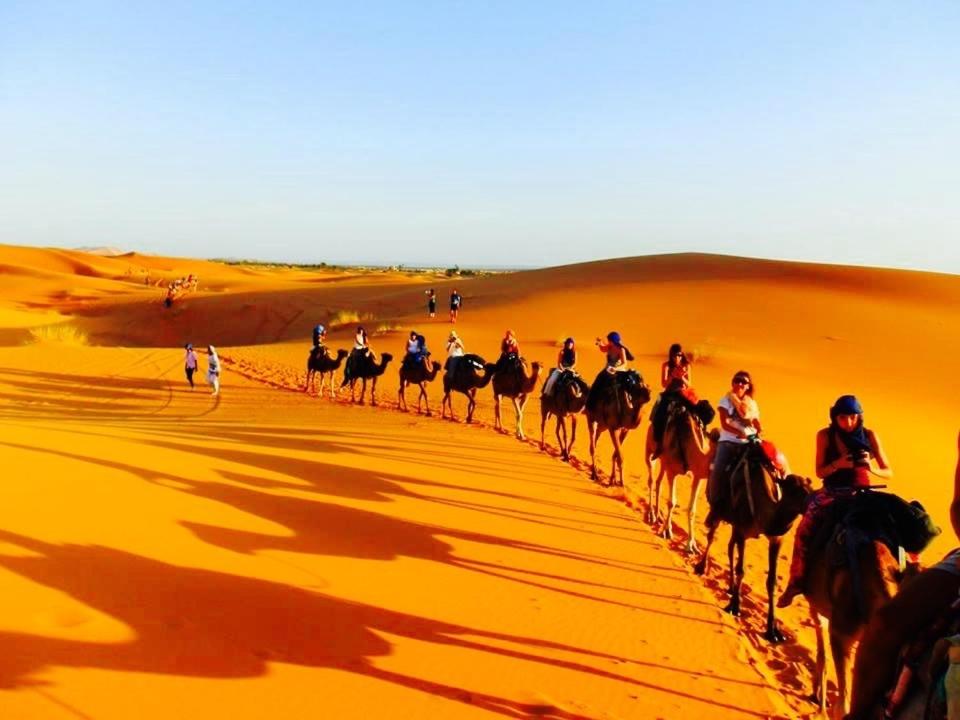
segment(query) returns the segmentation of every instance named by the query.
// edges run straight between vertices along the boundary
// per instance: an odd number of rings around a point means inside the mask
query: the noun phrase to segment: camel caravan
[[[940,531],[920,505],[881,491],[893,473],[876,433],[864,426],[864,410],[854,396],[841,396],[830,409],[831,424],[816,434],[816,474],[823,486],[815,491],[811,479],[792,473],[782,452],[763,436],[753,377],[738,370],[716,408],[695,394],[691,363],[679,344],[674,344],[661,367],[661,393],[651,406],[643,453],[649,489],[645,518],[665,539],[674,539],[679,480],[690,480],[683,549],[695,559],[693,570],[700,576],[710,571],[710,553],[718,528],[724,523],[732,528],[727,548],[730,599],[724,611],[741,616],[746,541],[762,536],[767,539],[766,622],[764,636],[771,644],[786,640],[775,613],[801,595],[807,599],[819,640],[810,698],[827,714],[826,649],[828,642],[837,678],[837,695],[830,715],[835,718],[913,717],[948,718],[943,683],[949,660],[960,663],[960,552],[922,572],[917,557]],[[567,337],[541,387],[540,450],[546,449],[545,428],[552,415],[561,460],[571,461],[579,416],[586,417],[592,479],[602,481],[596,457],[599,438],[606,431],[613,449],[607,485],[624,485],[623,446],[630,432],[637,429],[653,394],[640,373],[630,367],[634,357],[616,331],[595,341],[606,362],[591,384],[578,374],[576,342]],[[418,389],[416,412],[431,415],[426,385],[441,377],[443,392],[441,417],[454,419],[453,392],[467,397],[466,423],[474,422],[478,391],[492,384],[496,431],[505,432],[500,403],[507,397],[514,407],[516,438],[525,439],[522,414],[544,371],[543,364],[523,359],[516,334],[506,331],[496,363],[467,352],[456,330],[447,336],[445,364],[433,361],[424,336],[411,331],[399,370],[398,408],[407,412],[406,391],[411,385]],[[369,383],[371,404],[376,404],[376,383],[393,358],[388,352],[376,357],[363,327],[357,329],[353,349],[332,351],[326,347],[326,329],[318,324],[308,360],[305,390],[336,397],[334,374],[343,367],[342,388],[350,387],[351,401],[364,404]],[[783,540],[798,521],[788,585],[777,599],[777,567]],[[706,546],[701,550],[696,542],[697,502],[705,486],[708,506]],[[960,531],[960,455],[958,451],[954,526]],[[661,504],[662,481],[668,484],[666,507]]]

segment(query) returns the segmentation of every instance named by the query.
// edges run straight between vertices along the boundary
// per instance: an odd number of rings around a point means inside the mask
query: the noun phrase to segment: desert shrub
[[[67,322],[36,327],[29,330],[29,334],[33,343],[56,343],[81,346],[88,344],[88,334]]]
[[[355,310],[340,309],[332,312],[328,320],[327,324],[329,328],[341,327],[347,325],[352,325],[371,320],[374,317],[369,313],[362,313]]]

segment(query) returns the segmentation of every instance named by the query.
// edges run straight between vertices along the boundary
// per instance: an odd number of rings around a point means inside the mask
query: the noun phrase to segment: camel
[[[359,403],[363,406],[367,387],[367,380],[371,380],[371,405],[377,405],[375,392],[376,388],[377,378],[383,374],[388,364],[394,358],[388,353],[382,353],[379,364],[375,361],[373,352],[357,356],[349,379],[345,378],[344,382],[349,384],[351,395],[351,402],[356,402],[355,389],[357,380],[361,380],[361,393]]]
[[[690,475],[692,479],[690,498],[688,506],[688,537],[685,550],[689,554],[698,554],[699,549],[695,539],[695,528],[697,503],[701,485],[708,478],[718,436],[718,431],[708,432],[698,416],[678,402],[674,407],[667,421],[662,441],[658,476],[655,483],[652,470],[652,462],[655,445],[651,426],[648,430],[644,455],[648,473],[648,503],[647,520],[652,524],[660,521],[660,491],[664,475],[668,478],[670,492],[666,517],[660,535],[668,540],[673,538],[673,515],[677,502],[677,478],[681,475]]]
[[[755,460],[755,454],[761,454],[752,446],[744,446],[742,456],[723,480],[724,487],[713,491],[707,521],[708,532],[706,548],[695,567],[696,575],[705,575],[709,565],[709,554],[716,531],[722,521],[731,524],[732,530],[728,548],[731,600],[724,610],[739,618],[741,606],[741,588],[744,576],[744,561],[746,540],[765,535],[768,541],[768,569],[766,587],[768,594],[767,624],[765,638],[772,643],[782,642],[784,638],[777,625],[775,615],[775,597],[777,564],[783,537],[802,513],[812,488],[810,479],[792,474],[782,478],[770,470],[766,463]],[[735,550],[737,554],[736,566],[734,560]]]
[[[330,394],[331,398],[335,398],[334,373],[341,365],[343,361],[349,354],[347,350],[338,349],[335,358],[330,357],[327,352],[320,354],[312,350],[308,358],[305,392],[309,392],[314,384],[316,372],[320,374],[320,387],[317,394],[322,396],[324,385],[327,381],[329,374]]]
[[[417,413],[421,413],[421,402],[426,402],[426,415],[431,416],[429,401],[426,390],[426,382],[433,382],[441,368],[440,362],[432,362],[429,370],[422,362],[410,367],[407,363],[402,363],[399,370],[400,382],[398,393],[398,408],[407,411],[407,404],[405,398],[405,390],[407,385],[417,385],[419,389],[417,405]]]
[[[501,401],[504,396],[511,399],[515,410],[516,420],[516,437],[521,440],[525,439],[522,422],[523,418],[523,411],[529,394],[533,392],[542,369],[541,363],[537,362],[531,363],[531,371],[529,375],[525,371],[526,363],[519,357],[515,363],[511,363],[502,369],[496,371],[493,377],[493,385],[495,420],[495,430],[504,432],[501,413]]]
[[[835,720],[843,718],[849,711],[853,647],[858,641],[869,618],[896,594],[900,577],[899,562],[886,545],[880,541],[864,542],[856,553],[856,574],[859,578],[862,594],[855,591],[854,575],[848,567],[832,567],[824,549],[817,557],[810,555],[806,595],[817,630],[817,651],[813,698],[819,705],[821,713],[826,712],[826,671],[825,634],[828,634],[837,679],[838,697],[832,715]],[[858,597],[862,597],[863,607],[861,611]]]
[[[452,376],[449,369],[445,372],[443,379],[444,395],[442,401],[442,418],[446,418],[446,411],[449,406],[451,420],[454,419],[451,394],[454,390],[463,394],[467,397],[468,402],[466,422],[471,424],[476,406],[476,395],[478,390],[486,386],[492,379],[495,365],[486,363],[482,357],[474,354],[467,354],[456,359],[456,365]]]
[[[561,459],[566,462],[570,460],[572,448],[575,440],[578,416],[584,409],[589,391],[589,385],[578,376],[574,375],[565,381],[561,376],[556,382],[551,396],[541,396],[541,434],[540,449],[545,450],[544,433],[545,425],[550,414],[556,416],[556,434],[561,453]],[[567,415],[571,418],[571,432],[568,437],[566,422]]]
[[[586,407],[591,459],[591,478],[598,481],[598,474],[595,456],[597,441],[600,433],[605,430],[609,433],[613,446],[613,452],[610,479],[611,484],[623,486],[623,465],[622,446],[630,430],[636,429],[640,425],[642,407],[650,400],[650,390],[638,373],[632,371],[619,373],[615,377],[610,375],[604,370],[598,376],[589,392]]]

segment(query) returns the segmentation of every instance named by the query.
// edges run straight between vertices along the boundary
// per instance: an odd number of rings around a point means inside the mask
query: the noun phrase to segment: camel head
[[[783,478],[776,480],[783,494],[780,502],[782,506],[792,514],[798,515],[803,512],[808,497],[813,491],[812,481],[806,477],[794,474],[790,474]]]
[[[337,361],[341,361],[349,356],[349,351],[342,348],[337,350],[336,355]]]
[[[523,383],[523,391],[528,393],[532,392],[541,373],[543,365],[538,361],[531,362],[531,372],[528,378],[527,376]]]

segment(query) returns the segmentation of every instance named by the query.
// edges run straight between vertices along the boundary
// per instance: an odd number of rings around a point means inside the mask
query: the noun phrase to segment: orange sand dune
[[[446,293],[455,284],[466,298],[458,329],[470,350],[494,359],[504,328],[517,330],[525,356],[551,363],[563,336],[578,338],[584,375],[592,376],[601,363],[590,339],[619,329],[651,382],[669,342],[680,341],[695,354],[694,381],[702,396],[717,400],[738,367],[753,372],[766,427],[800,472],[812,474],[813,437],[836,394],[858,393],[891,458],[897,491],[922,500],[946,528],[955,444],[960,279],[930,274],[800,265],[707,256],[638,258],[465,280],[444,280],[416,274],[253,269],[198,261],[124,256],[118,258],[0,246],[0,420],[4,427],[0,453],[8,472],[0,508],[0,599],[7,651],[0,660],[0,714],[4,717],[403,717],[538,716],[559,718],[794,717],[807,713],[811,636],[802,606],[781,616],[797,641],[769,650],[762,641],[764,546],[751,544],[745,617],[737,621],[722,614],[722,574],[696,579],[678,548],[656,537],[635,512],[586,478],[586,438],[579,439],[572,468],[530,445],[492,432],[490,389],[482,391],[476,428],[396,411],[396,366],[381,378],[379,410],[316,399],[301,392],[310,326],[339,318],[330,345],[347,347],[356,317],[373,331],[373,345],[400,358],[407,329],[422,331],[439,358],[449,325],[444,316]],[[218,343],[225,367],[221,397],[186,389],[178,347]],[[157,289],[131,281],[124,264],[154,273],[201,275],[201,290],[164,310]],[[639,451],[646,424],[627,443],[628,500],[646,492]],[[426,320],[424,288],[438,288],[440,318]],[[538,401],[528,405],[526,432],[538,438]],[[76,334],[28,332],[42,326],[75,328]],[[931,559],[953,544],[949,531],[930,552]],[[609,468],[609,445],[602,441],[602,465]],[[429,396],[439,409],[439,382]]]

